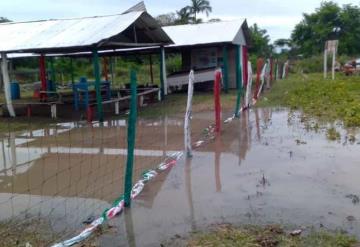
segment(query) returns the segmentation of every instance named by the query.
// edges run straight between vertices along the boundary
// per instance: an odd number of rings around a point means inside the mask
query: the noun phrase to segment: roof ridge
[[[115,16],[120,16],[135,13],[137,12],[135,11],[133,12],[131,12],[119,14],[113,14],[103,15],[93,16],[79,17],[61,18],[56,18],[39,20],[23,21],[18,21],[12,22],[14,21],[8,22],[0,23],[0,25],[9,25],[13,24],[30,23],[40,22],[51,21],[57,21],[64,20],[62,21],[71,20],[78,20],[94,18],[110,17]],[[138,12],[143,12],[141,11],[137,11]]]
[[[223,20],[215,22],[210,22],[196,23],[192,23],[177,25],[173,25],[163,26],[164,28],[169,27],[187,26],[194,26],[209,25],[222,23],[231,22],[245,22],[246,18],[241,18],[243,19],[226,20]]]

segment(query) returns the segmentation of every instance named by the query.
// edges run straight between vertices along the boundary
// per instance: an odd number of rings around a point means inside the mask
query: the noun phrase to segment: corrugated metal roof
[[[17,52],[21,51],[26,52],[34,52],[49,51],[60,52],[88,50],[94,45],[106,49],[118,47],[124,47],[139,46],[135,43],[172,43],[170,39],[157,23],[155,19],[145,12],[131,12],[126,14],[82,18],[38,21],[30,22],[8,23],[0,24],[0,52]],[[136,35],[133,34],[133,27],[135,25]]]
[[[140,2],[137,4],[133,6],[121,14],[125,14],[130,12],[134,12],[138,11],[145,12],[147,11],[145,4],[143,1]]]
[[[170,26],[162,27],[165,31],[170,37],[174,41],[174,45],[170,45],[170,47],[201,45],[215,43],[230,43],[242,45],[246,45],[248,43],[244,33],[247,28],[246,20],[244,19],[242,20],[230,21],[214,22],[199,24],[190,24],[184,25]]]

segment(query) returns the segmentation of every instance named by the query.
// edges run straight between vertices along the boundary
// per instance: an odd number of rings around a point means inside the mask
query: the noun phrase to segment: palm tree
[[[189,6],[183,8],[178,11],[176,11],[177,17],[176,24],[188,24],[192,18],[191,15],[191,10]]]
[[[212,13],[212,7],[210,6],[210,2],[207,0],[191,0],[191,6],[188,6],[188,7],[193,15],[194,15],[194,22],[197,23],[197,14],[199,13],[203,13],[205,12],[207,16],[208,16],[211,11]]]

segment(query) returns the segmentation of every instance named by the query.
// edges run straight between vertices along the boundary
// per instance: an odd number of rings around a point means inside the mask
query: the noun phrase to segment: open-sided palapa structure
[[[68,19],[59,19],[25,22],[13,22],[0,24],[0,52],[2,60],[1,65],[1,71],[6,99],[6,106],[11,116],[15,116],[10,95],[10,82],[7,61],[7,54],[12,53],[28,53],[39,54],[39,58],[41,89],[42,94],[46,97],[47,91],[47,82],[45,64],[45,58],[47,54],[65,54],[81,52],[91,52],[93,61],[98,118],[102,121],[103,117],[101,90],[101,85],[99,58],[99,52],[106,50],[113,50],[123,48],[152,46],[156,45],[161,47],[172,42],[168,35],[164,32],[155,19],[147,13],[141,5],[137,5],[122,14]]]

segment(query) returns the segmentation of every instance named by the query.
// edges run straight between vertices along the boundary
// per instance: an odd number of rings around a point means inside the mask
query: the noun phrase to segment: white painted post
[[[7,108],[9,113],[11,117],[15,117],[16,115],[12,104],[10,86],[10,80],[8,70],[7,58],[7,54],[5,53],[1,53],[1,68],[4,86],[4,90]]]
[[[119,115],[120,114],[119,107],[119,101],[116,101],[115,104],[115,115]]]
[[[253,77],[252,72],[252,66],[250,61],[248,61],[248,79],[246,91],[245,104],[246,107],[250,107],[250,104],[252,95],[251,91],[252,93],[252,86],[253,80],[252,75]]]
[[[324,79],[328,78],[327,77],[327,49],[325,49],[324,52]]]
[[[270,59],[267,59],[267,66],[265,75],[266,81],[266,89],[270,89],[270,77],[271,63]]]
[[[285,79],[286,77],[286,72],[288,68],[289,64],[289,61],[286,61],[284,64],[283,68],[282,79]]]
[[[266,62],[262,70],[261,75],[261,85],[258,92],[257,98],[259,98],[260,95],[262,91],[263,87],[265,83],[266,77],[265,79],[266,75],[266,72],[268,64]]]
[[[142,94],[139,98],[139,107],[145,106],[144,105],[144,97]]]
[[[51,117],[54,119],[58,118],[57,117],[57,105],[55,104],[51,104]]]
[[[193,92],[194,76],[194,72],[192,69],[189,74],[188,93],[187,104],[185,116],[184,129],[184,138],[185,150],[187,157],[191,157],[192,155],[191,136],[191,126],[190,124],[192,116],[192,104]]]

